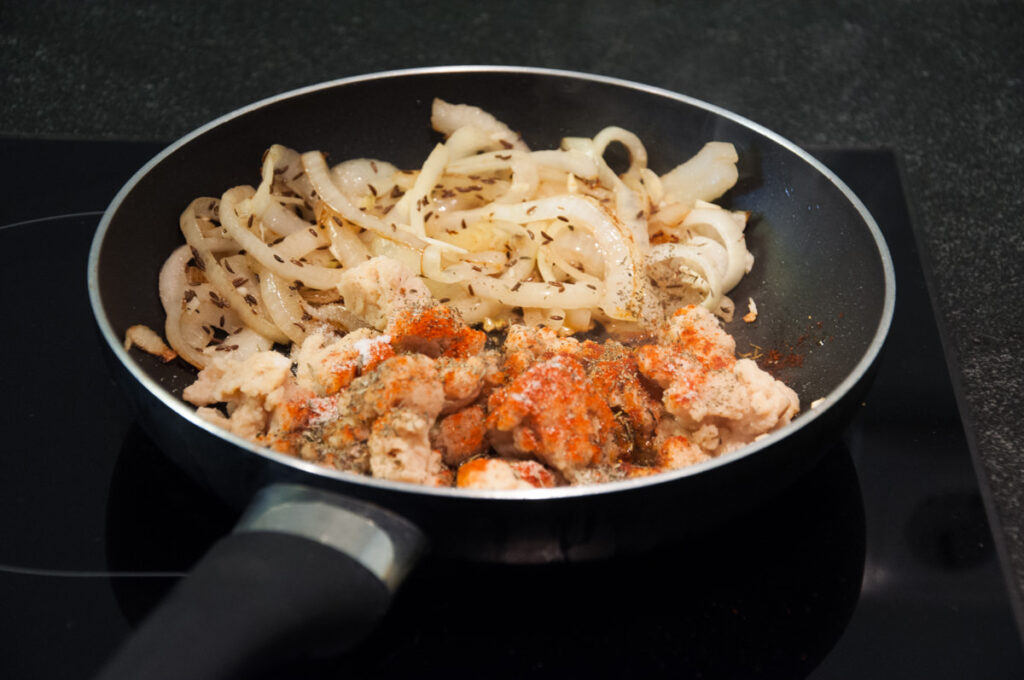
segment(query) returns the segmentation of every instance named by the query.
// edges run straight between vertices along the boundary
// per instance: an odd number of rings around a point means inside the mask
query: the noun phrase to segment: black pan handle
[[[312,488],[284,484],[270,486],[257,496],[233,533],[218,542],[138,629],[98,676],[101,680],[161,680],[242,678],[303,656],[337,654],[361,641],[384,616],[393,594],[426,545],[424,535],[409,522],[378,507]]]

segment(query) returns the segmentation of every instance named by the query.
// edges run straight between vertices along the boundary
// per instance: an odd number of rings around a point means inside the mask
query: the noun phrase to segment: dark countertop
[[[1024,439],[1024,374],[1013,357],[1024,339],[1024,318],[1015,308],[1024,297],[1024,191],[1024,3],[876,0],[827,6],[791,1],[756,10],[753,3],[612,3],[348,2],[180,2],[144,7],[98,0],[89,3],[15,0],[0,5],[0,135],[28,138],[170,140],[219,115],[269,95],[329,79],[387,69],[446,64],[513,64],[571,69],[634,80],[694,96],[751,118],[802,146],[892,148],[899,154],[966,428],[1018,612],[1024,599],[1024,462],[1018,442]]]

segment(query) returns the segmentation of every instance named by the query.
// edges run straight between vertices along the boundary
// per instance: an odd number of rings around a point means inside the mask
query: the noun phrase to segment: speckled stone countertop
[[[651,1],[570,3],[399,2],[388,0],[330,3],[310,0],[146,3],[7,0],[0,9],[0,134],[13,137],[170,140],[238,106],[296,87],[359,73],[440,64],[509,64],[563,68],[630,79],[684,93],[737,112],[804,146],[892,148],[900,155],[963,416],[1018,612],[1024,599],[1024,374],[1015,356],[1024,343],[1024,264],[1024,3],[884,0],[842,3],[676,3]]]

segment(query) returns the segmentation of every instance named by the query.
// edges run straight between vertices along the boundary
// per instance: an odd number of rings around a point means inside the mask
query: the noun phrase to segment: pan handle
[[[337,654],[355,645],[373,629],[387,611],[391,597],[426,546],[425,536],[407,520],[376,506],[317,489],[289,484],[267,486],[254,500],[234,531],[217,543],[147,619],[98,676],[102,680],[189,678],[193,680],[245,677],[302,656]]]

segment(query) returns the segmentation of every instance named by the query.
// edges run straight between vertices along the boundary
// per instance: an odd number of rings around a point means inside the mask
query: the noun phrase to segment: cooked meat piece
[[[183,398],[198,407],[223,402],[230,402],[238,399],[243,395],[258,397],[264,397],[282,384],[290,375],[291,362],[279,353],[269,351],[257,353],[242,361],[218,357],[199,373],[196,381],[183,391]]]
[[[677,435],[665,440],[658,451],[657,462],[660,467],[670,469],[686,467],[712,458],[710,454],[685,436]]]
[[[256,439],[265,431],[269,416],[258,399],[251,397],[242,396],[234,400],[228,405],[229,417],[224,416],[222,412],[215,408],[207,407],[201,407],[197,410],[197,414],[204,419],[236,435],[250,439]]]
[[[371,475],[369,448],[366,443],[358,443],[343,449],[323,452],[319,458],[320,463],[337,469],[364,475]]]
[[[702,367],[691,354],[676,346],[668,345],[644,345],[636,349],[635,356],[637,361],[638,369],[643,375],[663,388],[667,388],[675,382],[679,376],[684,374],[696,380],[702,372]]]
[[[442,381],[445,399],[442,413],[452,413],[468,405],[477,399],[485,385],[485,378],[491,365],[483,357],[473,356],[466,359],[456,359],[442,358],[437,360],[436,365]]]
[[[558,353],[574,356],[580,352],[580,343],[575,338],[561,337],[551,328],[514,325],[509,327],[502,349],[505,354],[505,370],[512,377],[517,376],[541,359],[546,358]]]
[[[477,458],[464,464],[459,468],[456,480],[456,487],[486,490],[510,490],[552,487],[558,485],[555,474],[538,462],[529,460],[509,460],[494,458]]]
[[[434,358],[442,356],[456,358],[465,358],[479,353],[485,345],[486,336],[484,332],[470,328],[463,321],[456,309],[443,305],[436,305],[431,307],[413,306],[394,311],[387,326],[387,332],[397,350],[424,354]]]
[[[270,412],[273,408],[285,382],[291,378],[290,361],[279,353],[267,351],[254,354],[243,360],[237,360],[227,357],[218,357],[199,373],[197,380],[183,391],[183,398],[198,406],[206,407],[213,404],[224,403],[228,414],[226,418],[215,409],[204,408],[201,414],[205,419],[226,428],[233,433],[252,440],[264,433],[270,420]]]
[[[636,353],[639,371],[664,388],[662,399],[665,410],[677,420],[663,420],[659,428],[659,457],[667,460],[666,465],[677,466],[702,451],[717,455],[745,445],[758,436],[787,424],[799,408],[797,396],[794,391],[762,370],[750,359],[736,360],[734,354],[735,343],[709,314],[696,308],[686,308],[672,318],[659,337],[665,344],[641,346]],[[678,437],[685,437],[687,441],[686,454]]]
[[[735,340],[724,329],[716,317],[710,312],[702,307],[688,306],[677,311],[660,330],[658,336],[658,343],[662,345],[671,345],[679,347],[689,353],[703,365],[710,369],[730,367],[735,363]]]
[[[621,411],[626,417],[634,439],[640,444],[652,436],[663,412],[662,404],[650,386],[642,379],[635,356],[620,344],[609,341],[598,359],[587,362],[588,376],[595,390],[604,397],[610,406]]]
[[[610,408],[589,382],[582,366],[576,359],[561,354],[535,364],[506,386],[495,391],[488,400],[488,429],[494,432],[489,438],[499,453],[520,457],[533,456],[572,479],[576,471],[590,466],[611,464],[615,461],[623,440],[623,433]]]
[[[735,374],[748,390],[751,398],[751,418],[747,422],[749,434],[759,434],[782,426],[789,423],[799,410],[799,399],[794,390],[761,369],[750,359],[739,359],[736,365]]]
[[[346,309],[377,330],[384,330],[389,321],[399,310],[414,306],[428,306],[434,304],[432,296],[423,281],[412,271],[397,260],[385,257],[376,257],[344,272],[337,287],[344,299]]]
[[[422,484],[435,485],[439,482],[442,471],[442,461],[440,452],[431,448],[429,440],[430,421],[419,412],[406,408],[394,408],[374,421],[368,442],[369,462],[373,476],[384,479]]]
[[[336,412],[336,399],[330,396],[319,397],[311,391],[299,386],[290,376],[280,388],[269,394],[263,406],[271,413],[267,431],[285,433],[298,432],[314,423],[333,417]]]
[[[343,450],[366,441],[370,435],[370,424],[351,417],[338,417],[325,424],[323,432],[324,442],[334,450]]]
[[[686,428],[697,429],[706,418],[734,419],[742,417],[745,409],[746,392],[733,373],[735,358],[727,348],[729,342],[721,340],[723,334],[712,316],[712,324],[703,324],[700,315],[696,315],[696,323],[691,323],[695,315],[678,314],[670,323],[671,329],[663,334],[666,344],[646,345],[636,350],[639,371],[665,389],[662,399],[666,411],[681,419]]]
[[[266,438],[266,443],[277,450],[346,469],[357,469],[363,465],[365,456],[353,453],[352,448],[369,444],[369,466],[377,477],[377,470],[387,470],[391,478],[420,474],[415,460],[427,455],[429,448],[428,433],[444,402],[443,386],[432,359],[421,355],[401,355],[391,357],[377,364],[371,371],[352,380],[346,388],[333,395],[319,397],[301,387],[292,388],[293,399],[267,403],[274,406],[275,424]],[[394,454],[391,462],[381,457],[384,450],[403,451],[402,455]],[[371,341],[371,347],[380,348],[379,340],[361,337],[355,344]],[[399,412],[407,414],[397,421],[384,420]],[[406,440],[406,446],[399,446],[395,437]],[[369,356],[379,356],[375,349]],[[379,430],[387,424],[390,430]],[[431,463],[430,474],[436,474]],[[393,437],[385,442],[381,437]],[[440,453],[436,457],[440,466]]]
[[[689,427],[696,428],[710,418],[713,422],[741,420],[749,411],[749,394],[733,372],[729,370],[710,371],[695,380],[685,376],[673,382],[664,392],[663,402],[667,411],[679,418]]]
[[[486,414],[482,406],[474,405],[444,417],[439,423],[437,443],[442,452],[444,462],[449,465],[456,466],[473,457],[485,453],[488,447],[486,436]]]
[[[799,400],[795,391],[760,368],[751,359],[740,359],[736,364],[734,373],[748,394],[747,409],[742,417],[727,424],[722,430],[722,452],[730,451],[746,445],[758,436],[775,430],[788,424],[799,411]]]
[[[339,401],[339,414],[344,415],[349,414],[367,421],[375,417],[382,416],[397,408],[414,411],[433,421],[440,412],[444,402],[444,389],[434,361],[424,355],[412,354],[394,356],[379,364],[376,370],[353,381]]]
[[[348,386],[354,378],[371,371],[382,361],[396,354],[390,344],[390,338],[367,328],[361,328],[340,337],[329,333],[317,332],[309,334],[292,358],[296,368],[296,380],[299,385],[319,395],[331,395]]]
[[[656,395],[642,380],[632,351],[620,343],[610,340],[600,344],[589,340],[582,342],[570,337],[561,337],[551,329],[540,327],[513,326],[509,330],[503,349],[506,354],[505,367],[510,376],[519,375],[537,362],[557,355],[570,356],[578,360],[585,369],[593,391],[604,399],[611,408],[620,410],[626,417],[632,436],[628,440],[648,438],[652,435],[663,408]]]

